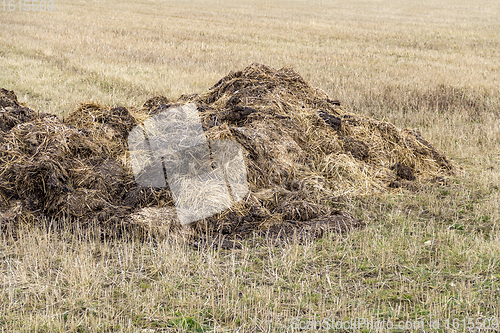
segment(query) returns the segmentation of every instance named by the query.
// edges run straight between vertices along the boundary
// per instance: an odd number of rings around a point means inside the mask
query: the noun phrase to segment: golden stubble
[[[34,331],[116,331],[131,332],[152,329],[233,331],[238,328],[256,331],[284,331],[294,318],[333,317],[346,320],[379,315],[402,320],[424,318],[499,317],[499,232],[500,138],[499,4],[489,0],[474,5],[467,1],[403,3],[396,1],[254,1],[244,4],[227,1],[120,2],[56,1],[54,12],[4,12],[0,5],[0,86],[15,91],[20,100],[34,109],[66,116],[84,102],[140,107],[150,96],[163,95],[176,100],[181,94],[202,93],[230,71],[239,70],[256,61],[273,67],[292,66],[313,86],[323,89],[332,99],[339,99],[347,110],[420,131],[425,138],[462,168],[447,184],[430,186],[420,191],[353,199],[341,205],[368,223],[367,228],[344,236],[332,235],[318,242],[302,244],[294,243],[277,248],[258,238],[238,250],[223,252],[204,247],[194,250],[177,237],[159,244],[152,242],[81,240],[76,233],[61,234],[44,229],[26,229],[18,239],[0,238],[0,328],[10,331],[26,329]]]

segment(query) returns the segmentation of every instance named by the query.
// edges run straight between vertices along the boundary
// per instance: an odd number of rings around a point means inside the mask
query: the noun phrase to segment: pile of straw
[[[52,115],[41,115],[19,104],[14,93],[3,88],[0,93],[0,226],[40,216],[59,218],[68,217],[152,229],[174,230],[179,227],[169,187],[145,187],[136,182],[132,171],[127,137],[133,128],[161,112],[190,103],[195,103],[207,141],[230,140],[241,146],[246,167],[249,192],[245,197],[230,208],[192,225],[195,233],[210,231],[223,234],[242,235],[258,230],[304,229],[315,230],[317,225],[343,231],[363,224],[348,214],[335,211],[327,204],[342,197],[359,196],[397,189],[417,190],[420,183],[453,174],[453,165],[415,130],[399,129],[392,124],[345,111],[338,101],[332,100],[322,91],[312,87],[290,67],[276,70],[257,63],[225,76],[204,94],[184,95],[175,102],[161,96],[149,99],[141,109],[84,104],[63,121]]]

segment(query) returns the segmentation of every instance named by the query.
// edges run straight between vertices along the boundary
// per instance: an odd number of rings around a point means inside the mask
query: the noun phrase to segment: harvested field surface
[[[244,69],[228,74],[205,93],[183,96],[177,101],[168,101],[166,97],[156,97],[147,101],[141,109],[84,104],[61,121],[56,115],[40,114],[19,104],[14,92],[2,89],[0,98],[2,105],[2,131],[0,151],[2,211],[0,216],[3,229],[11,229],[15,224],[30,220],[35,223],[38,218],[77,218],[83,221],[99,221],[104,226],[121,229],[125,225],[169,230],[181,228],[178,219],[166,208],[175,209],[169,187],[148,187],[138,184],[131,169],[127,139],[132,128],[149,117],[190,102],[197,106],[208,142],[221,139],[234,141],[241,145],[248,175],[249,191],[245,198],[230,209],[193,224],[194,230],[241,236],[255,231],[270,231],[277,232],[321,223],[321,227],[343,231],[364,225],[347,212],[335,211],[327,204],[347,197],[378,193],[400,187],[415,190],[421,185],[453,174],[453,165],[415,130],[402,130],[387,122],[379,121],[343,110],[339,101],[331,100],[324,92],[311,86],[291,68],[273,69],[257,63]],[[151,215],[151,207],[159,208]]]
[[[0,12],[0,332],[305,332],[318,323],[341,324],[362,320],[376,324],[392,322],[398,331],[433,332],[497,331],[500,318],[500,152],[500,3],[492,0],[397,1],[335,0],[214,1],[107,1],[55,0],[52,11],[32,7],[35,2],[6,1]],[[164,144],[184,128],[189,140]],[[348,328],[349,333],[376,331],[366,326]]]

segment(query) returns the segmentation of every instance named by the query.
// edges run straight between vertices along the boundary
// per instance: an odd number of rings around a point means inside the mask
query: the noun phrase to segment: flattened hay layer
[[[109,107],[91,103],[83,104],[63,121],[52,115],[40,114],[19,104],[14,92],[0,89],[0,226],[10,228],[23,221],[35,221],[40,217],[59,218],[68,217],[85,221],[98,221],[104,225],[124,226],[148,230],[177,230],[181,227],[175,213],[174,201],[168,186],[155,188],[142,186],[136,182],[132,171],[127,138],[132,129],[147,119],[175,107],[195,102],[207,141],[232,140],[241,146],[246,167],[249,192],[242,201],[215,215],[192,224],[194,234],[209,231],[232,235],[244,235],[254,231],[309,230],[311,234],[320,235],[316,226],[341,232],[364,224],[347,213],[334,211],[327,203],[340,197],[357,196],[403,188],[413,190],[418,189],[420,183],[453,174],[453,165],[415,130],[400,129],[391,124],[345,111],[338,101],[332,100],[321,90],[313,88],[291,68],[277,70],[258,64],[253,64],[243,70],[229,73],[204,94],[184,95],[174,102],[163,96],[150,99],[141,108]]]

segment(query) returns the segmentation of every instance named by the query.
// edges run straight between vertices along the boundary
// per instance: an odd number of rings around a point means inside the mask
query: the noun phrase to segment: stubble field
[[[230,71],[237,71],[255,62],[278,68],[290,65],[312,85],[323,90],[333,99],[339,99],[347,110],[394,123],[398,127],[416,129],[457,165],[457,174],[442,184],[427,186],[416,192],[405,191],[355,198],[343,202],[341,207],[367,223],[366,228],[342,235],[332,234],[323,239],[304,243],[293,242],[277,247],[258,239],[236,250],[196,249],[180,241],[102,240],[82,237],[79,233],[54,231],[49,226],[27,228],[16,238],[0,235],[0,332],[47,332],[290,331],[293,327],[312,325],[313,320],[348,321],[359,318],[382,321],[424,323],[421,331],[430,331],[429,322],[440,319],[439,330],[465,332],[471,318],[474,325],[500,323],[500,242],[499,230],[500,165],[500,6],[493,1],[400,2],[396,1],[251,1],[239,4],[228,1],[148,1],[134,2],[56,1],[54,12],[3,11],[0,3],[0,87],[15,91],[20,100],[33,109],[65,116],[85,101],[139,107],[151,96],[162,95],[175,99],[184,94],[204,92]]]

